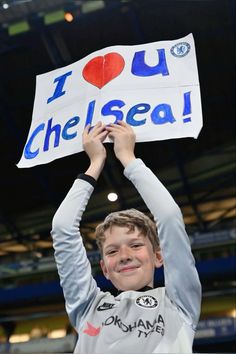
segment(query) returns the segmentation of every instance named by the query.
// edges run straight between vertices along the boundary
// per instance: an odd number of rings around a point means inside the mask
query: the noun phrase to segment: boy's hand
[[[116,124],[111,124],[105,127],[109,133],[108,137],[109,136],[114,142],[114,151],[116,156],[120,161],[123,165],[124,167],[135,158],[134,151],[136,137],[132,128],[130,125],[124,122],[119,120]]]
[[[83,143],[83,147],[85,151],[90,159],[90,168],[85,172],[96,179],[98,178],[104,165],[106,157],[106,150],[103,145],[103,141],[104,141],[108,134],[107,130],[106,130],[104,125],[99,121],[90,131],[90,125],[87,125],[84,130],[82,137]]]

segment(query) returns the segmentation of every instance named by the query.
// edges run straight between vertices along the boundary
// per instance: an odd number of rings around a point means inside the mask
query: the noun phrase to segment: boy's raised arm
[[[135,137],[132,138],[132,128],[123,122],[119,122],[120,128],[116,128],[111,125],[109,137],[111,134],[114,140],[114,150],[117,157],[125,168],[124,173],[127,178],[131,180],[154,217],[157,227],[161,250],[164,260],[165,287],[169,297],[181,310],[189,324],[195,329],[199,318],[201,299],[201,287],[197,271],[196,271],[194,258],[191,251],[189,238],[186,232],[181,211],[170,194],[150,169],[139,159],[135,159],[134,150]]]
[[[83,134],[83,140],[84,148],[90,160],[90,165],[86,173],[81,175],[75,181],[73,185],[58,209],[53,219],[52,228],[53,245],[55,250],[55,257],[61,284],[66,302],[66,308],[72,324],[78,329],[92,302],[99,290],[91,273],[91,268],[79,229],[81,219],[95,184],[103,168],[106,156],[105,148],[102,144],[107,134],[102,124],[98,123],[91,131],[88,125]]]

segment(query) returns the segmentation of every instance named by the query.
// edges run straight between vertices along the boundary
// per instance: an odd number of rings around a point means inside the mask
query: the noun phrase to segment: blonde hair
[[[130,232],[134,231],[136,226],[141,234],[148,238],[153,246],[153,250],[156,251],[159,247],[159,241],[156,226],[154,222],[147,216],[143,213],[135,209],[126,210],[115,212],[110,213],[104,220],[102,223],[97,226],[95,231],[96,241],[102,256],[103,254],[103,245],[105,241],[105,231],[111,228],[113,225],[123,227],[128,227]]]

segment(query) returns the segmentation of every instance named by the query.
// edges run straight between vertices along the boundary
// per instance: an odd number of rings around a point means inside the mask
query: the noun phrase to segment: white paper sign
[[[194,42],[192,33],[185,37],[177,40],[158,42],[132,46],[113,46],[95,52],[72,64],[38,76],[36,80],[36,90],[32,121],[26,144],[18,167],[29,167],[50,162],[50,161],[82,151],[82,133],[85,127],[89,122],[93,127],[99,120],[106,124],[113,123],[118,120],[124,120],[134,128],[138,142],[187,137],[197,137],[202,127],[202,114],[199,82]]]

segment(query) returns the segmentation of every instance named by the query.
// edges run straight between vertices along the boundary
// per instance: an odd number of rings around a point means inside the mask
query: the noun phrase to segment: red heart
[[[82,73],[85,80],[95,86],[101,89],[105,85],[119,75],[122,71],[124,67],[125,63],[124,59],[120,54],[116,53],[108,53],[107,55],[101,56],[96,57],[90,60],[85,66]]]

